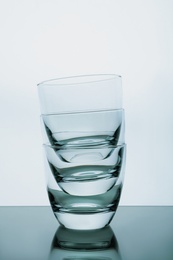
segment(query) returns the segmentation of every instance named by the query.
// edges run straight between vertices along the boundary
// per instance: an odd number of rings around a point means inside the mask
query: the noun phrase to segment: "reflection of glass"
[[[125,153],[126,147],[124,143],[124,111],[122,108],[122,96],[121,77],[116,75],[91,75],[85,76],[75,77],[46,81],[38,85],[42,115],[41,118],[43,127],[45,148],[47,163],[47,186],[49,198],[53,211],[60,224],[70,229],[97,229],[102,228],[109,224],[115,213],[119,203],[123,182],[125,159]]]
[[[121,260],[118,248],[118,243],[112,230],[109,226],[102,229],[94,230],[88,230],[84,231],[80,230],[71,230],[61,227],[57,231],[52,242],[52,246],[50,252],[48,260]]]

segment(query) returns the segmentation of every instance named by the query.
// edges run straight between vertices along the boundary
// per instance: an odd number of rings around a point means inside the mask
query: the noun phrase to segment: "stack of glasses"
[[[117,75],[108,74],[110,75],[94,75],[73,77],[51,80],[38,84],[39,93],[41,108],[41,118],[43,127],[44,147],[46,153],[47,163],[46,176],[47,174],[47,188],[50,202],[53,211],[60,224],[70,229],[96,229],[101,228],[109,224],[115,213],[119,203],[123,182],[125,159],[124,126],[124,111],[122,108],[122,94],[121,77]]]

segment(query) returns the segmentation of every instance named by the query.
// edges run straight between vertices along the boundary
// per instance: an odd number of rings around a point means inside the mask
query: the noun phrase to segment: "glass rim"
[[[89,74],[87,75],[79,75],[73,76],[63,77],[52,79],[46,80],[41,82],[36,85],[39,86],[56,86],[69,85],[84,84],[100,82],[107,81],[115,79],[119,79],[123,78],[119,75],[117,74]]]
[[[91,110],[86,110],[82,111],[84,110],[79,111],[81,110],[73,112],[69,111],[62,112],[49,114],[41,114],[40,117],[42,118],[54,116],[60,116],[65,114],[69,114],[73,115],[78,114],[85,114],[94,113],[109,112],[117,112],[121,113],[120,112],[124,113],[125,112],[124,108],[121,108],[117,109],[107,109]]]
[[[48,147],[52,149],[63,150],[76,150],[83,149],[87,150],[85,149],[90,149],[111,148],[117,149],[120,148],[126,148],[127,144],[122,142],[121,144],[121,142],[115,145],[111,144],[105,145],[93,145],[79,146],[71,145],[65,146],[61,146],[57,144],[56,146],[56,144],[52,145],[48,143],[43,143],[43,145],[41,145],[45,148]]]

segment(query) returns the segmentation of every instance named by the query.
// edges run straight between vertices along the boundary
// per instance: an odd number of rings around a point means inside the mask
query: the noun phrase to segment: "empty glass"
[[[44,147],[47,160],[47,188],[50,201],[53,211],[60,224],[70,229],[96,229],[101,228],[109,224],[116,211],[120,198],[123,182],[125,159],[124,126],[124,111],[122,108],[122,97],[121,76],[111,75],[93,75],[73,77],[51,80],[38,84],[39,93],[41,108],[41,115],[44,143]]]

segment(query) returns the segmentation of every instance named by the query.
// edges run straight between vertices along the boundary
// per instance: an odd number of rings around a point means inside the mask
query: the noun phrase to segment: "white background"
[[[120,205],[173,205],[173,14],[173,1],[169,0],[114,0],[27,0],[7,0],[0,2],[0,205],[48,205],[44,173],[42,142],[39,117],[40,113],[36,84],[41,81],[57,77],[96,73],[115,73],[123,76],[124,106],[126,113],[126,126],[127,160],[124,187]]]

